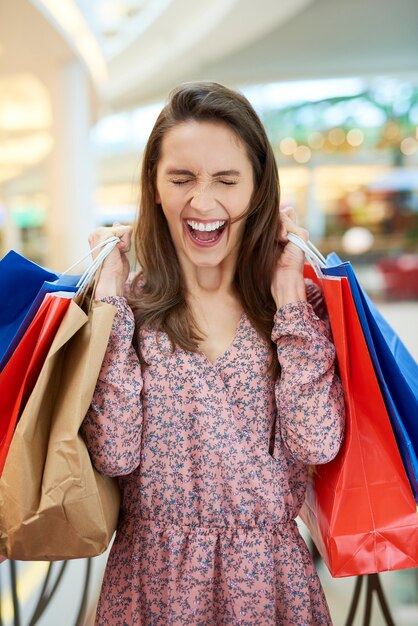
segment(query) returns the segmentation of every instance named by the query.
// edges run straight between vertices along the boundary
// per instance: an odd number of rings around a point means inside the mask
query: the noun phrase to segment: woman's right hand
[[[119,223],[114,223],[112,227],[99,227],[90,234],[88,239],[90,247],[93,248],[100,243],[113,236],[119,237],[120,241],[110,253],[103,263],[95,292],[95,299],[99,299],[108,296],[118,296],[123,295],[125,286],[129,273],[129,262],[127,255],[131,247],[132,227],[120,225]],[[93,253],[94,258],[99,253],[100,249]]]

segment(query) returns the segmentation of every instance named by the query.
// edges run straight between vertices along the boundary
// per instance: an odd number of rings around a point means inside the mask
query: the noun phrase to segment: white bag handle
[[[305,242],[300,236],[293,233],[287,233],[287,238],[304,252],[308,260],[313,264],[320,268],[327,268],[327,262],[324,256],[320,252],[314,245],[311,241]]]
[[[78,265],[81,263],[91,255],[91,253],[97,250],[114,241],[116,243],[115,244],[121,240],[116,236],[112,236],[98,244],[87,253],[80,259],[77,261],[61,274],[61,275],[65,275],[67,274]],[[94,264],[94,260],[93,263],[91,264]]]
[[[112,236],[97,245],[93,248],[85,255],[60,275],[66,275],[75,267],[91,255],[91,253],[101,248],[103,248],[81,276],[76,286],[76,290],[75,294],[78,298],[84,294],[92,283],[97,271],[101,266],[104,261],[120,240],[117,236]]]
[[[118,237],[110,237],[93,248],[90,252],[92,252],[102,247],[102,249],[81,277],[76,286],[77,288],[77,296],[83,294],[90,286],[95,276],[98,269],[100,268],[104,261],[120,240]]]

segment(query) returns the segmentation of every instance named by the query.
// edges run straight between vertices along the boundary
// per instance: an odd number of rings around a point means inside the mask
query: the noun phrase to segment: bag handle
[[[111,237],[92,249],[92,251],[102,247],[102,249],[81,277],[76,286],[77,288],[77,293],[82,292],[90,286],[98,269],[100,268],[104,261],[120,240],[118,237]]]
[[[80,296],[86,292],[92,283],[98,271],[101,267],[104,261],[120,240],[118,237],[113,236],[100,243],[91,250],[92,252],[102,247],[102,249],[81,277],[76,286],[77,290],[76,295]]]
[[[61,274],[61,276],[68,273],[80,263],[90,256],[92,252],[101,249],[96,257],[81,276],[76,285],[76,290],[75,294],[80,302],[83,300],[86,292],[91,285],[97,272],[106,258],[115,247],[120,240],[120,238],[116,236],[112,236],[98,244],[85,255]]]
[[[293,233],[287,233],[288,240],[294,244],[302,250],[310,263],[315,267],[315,265],[320,268],[327,268],[327,262],[325,258],[321,253],[314,245],[311,241],[305,242],[300,236]]]
[[[118,237],[112,236],[107,239],[99,243],[81,258],[72,265],[61,274],[62,276],[67,274],[71,271],[78,265],[88,258],[90,257],[91,253],[101,248],[114,241],[115,244],[121,240]],[[93,261],[91,265],[95,262]],[[88,269],[85,271],[88,271],[89,267]]]
[[[116,236],[111,236],[94,247],[85,255],[60,275],[65,275],[80,263],[91,255],[91,253],[101,248],[101,250],[82,275],[75,286],[77,290],[71,296],[78,305],[82,306],[88,291],[93,283],[93,294],[94,294],[97,284],[101,267],[104,261],[120,240],[120,238]],[[93,298],[91,296],[87,309],[90,310]],[[55,295],[61,295],[61,292],[56,292]]]

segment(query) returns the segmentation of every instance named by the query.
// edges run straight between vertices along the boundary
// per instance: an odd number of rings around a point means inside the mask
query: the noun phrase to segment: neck
[[[183,270],[186,282],[188,294],[194,299],[201,300],[209,300],[215,297],[230,295],[234,293],[233,283],[235,271],[235,264],[225,262],[215,267],[209,267],[183,266]]]

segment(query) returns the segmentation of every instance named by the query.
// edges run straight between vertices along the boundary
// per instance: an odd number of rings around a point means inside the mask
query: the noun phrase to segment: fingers
[[[285,218],[289,218],[291,220],[295,223],[297,223],[297,218],[295,209],[292,207],[286,207],[281,209],[280,210],[280,225],[279,238],[279,242],[284,245],[288,242],[287,235],[288,230],[286,227],[286,222]]]
[[[131,239],[133,230],[132,226],[125,226],[116,222],[110,227],[98,227],[89,235],[88,239],[90,247],[93,248],[107,239],[113,236],[117,236],[120,240],[116,247],[121,251],[125,253],[129,251],[131,246]]]
[[[280,209],[280,215],[281,217],[285,216],[287,217],[297,224],[298,220],[297,219],[297,215],[296,211],[294,207],[289,206],[284,208]]]
[[[279,242],[285,244],[288,242],[287,233],[291,233],[295,234],[299,236],[306,242],[309,238],[309,232],[305,229],[299,226],[298,225],[296,219],[296,211],[290,207],[280,211],[281,225],[280,229]]]
[[[116,246],[123,252],[129,252],[131,245],[131,239],[133,230],[132,226],[121,225],[121,224],[115,222],[112,227],[113,234],[118,237],[122,240]]]

